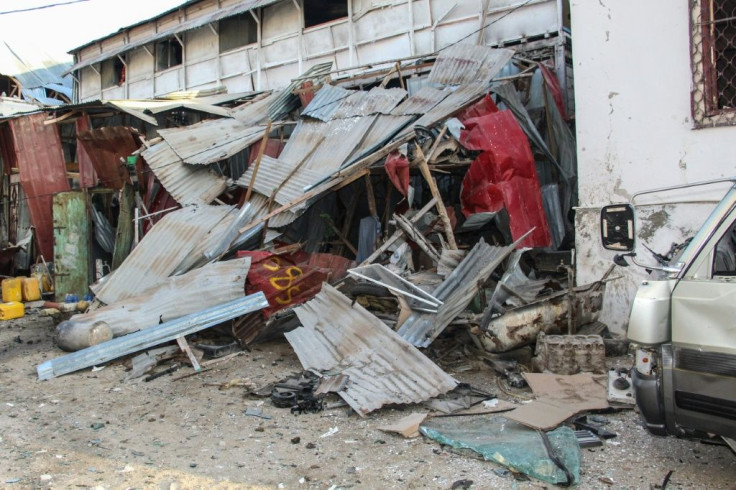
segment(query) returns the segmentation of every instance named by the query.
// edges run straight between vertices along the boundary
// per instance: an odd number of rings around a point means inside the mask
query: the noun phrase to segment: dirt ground
[[[457,481],[470,480],[474,489],[549,488],[553,486],[534,479],[524,481],[502,471],[499,465],[454,452],[426,438],[406,439],[377,429],[412,412],[416,407],[385,408],[363,419],[346,407],[330,408],[315,414],[292,415],[288,409],[275,408],[268,399],[247,395],[243,386],[220,390],[220,384],[247,379],[260,386],[302,370],[296,356],[286,340],[265,344],[192,377],[177,379],[193,370],[189,367],[151,381],[127,380],[124,365],[117,361],[98,371],[86,370],[47,381],[38,381],[35,367],[44,360],[63,355],[53,344],[53,323],[50,318],[28,316],[23,319],[0,322],[0,483],[5,488],[302,488],[463,488]],[[667,488],[736,488],[736,457],[728,447],[706,444],[700,441],[650,436],[641,425],[637,414],[631,410],[607,415],[609,429],[619,434],[601,447],[582,450],[581,488],[660,488],[668,472],[672,471]],[[455,378],[514,402],[516,398],[499,391],[492,370],[468,357],[459,373],[443,365]],[[262,417],[246,415],[246,409],[262,412]],[[328,398],[328,405],[338,403],[339,398]]]

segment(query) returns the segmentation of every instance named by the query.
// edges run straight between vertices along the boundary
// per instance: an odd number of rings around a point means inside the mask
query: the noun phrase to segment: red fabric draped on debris
[[[505,207],[509,215],[511,235],[515,241],[529,230],[536,228],[518,247],[546,247],[552,244],[542,200],[542,196],[532,153],[526,136],[511,112],[507,110],[499,111],[491,101],[485,99],[471,108],[470,114],[477,115],[462,121],[466,129],[462,132],[460,141],[467,149],[484,151],[472,164],[463,181],[461,196],[463,211],[466,217],[479,212],[496,212]]]
[[[387,174],[392,183],[403,196],[408,196],[409,180],[410,182],[409,162],[407,156],[397,151],[393,151],[387,156],[384,168],[385,168]]]
[[[246,294],[252,294],[262,290],[269,302],[269,307],[261,310],[265,318],[282,309],[303,303],[313,297],[321,290],[324,281],[335,281],[345,276],[348,268],[354,266],[354,262],[345,258],[329,254],[299,252],[279,255],[264,251],[238,251],[237,257],[251,257],[251,266],[246,281]]]

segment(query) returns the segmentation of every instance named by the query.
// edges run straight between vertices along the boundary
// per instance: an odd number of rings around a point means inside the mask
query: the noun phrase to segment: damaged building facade
[[[736,97],[734,93],[736,78],[732,68],[736,58],[732,22],[734,3],[709,0],[674,2],[660,0],[636,5],[617,2],[571,1],[575,55],[577,144],[579,167],[579,205],[575,217],[578,278],[583,282],[597,277],[609,267],[616,251],[604,249],[601,243],[600,209],[603,205],[629,202],[635,194],[647,190],[735,176],[736,172],[733,156],[736,149]],[[635,198],[637,209],[637,260],[647,264],[656,264],[656,260],[646,247],[665,255],[674,243],[681,243],[694,235],[730,185],[723,184],[643,195]],[[610,284],[601,319],[617,330],[625,328],[632,299],[639,284],[648,275],[643,268],[633,266],[616,270],[624,279]],[[661,18],[658,29],[652,29],[651,18]],[[627,65],[626,71],[613,68]]]

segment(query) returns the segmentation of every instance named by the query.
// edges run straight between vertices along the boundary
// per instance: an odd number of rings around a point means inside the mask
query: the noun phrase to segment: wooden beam
[[[437,210],[443,223],[444,230],[448,241],[448,248],[454,250],[458,249],[455,239],[450,220],[435,181],[428,167],[427,161],[419,145],[417,144],[416,149],[419,156],[419,165],[421,173],[429,185],[432,196],[437,200]]]
[[[394,219],[398,228],[400,228],[408,238],[412,240],[436,263],[440,262],[441,255],[427,239],[408,219],[401,215],[394,215]]]
[[[376,202],[370,174],[369,174],[364,177],[367,196],[369,208],[371,216],[376,217],[378,216]]]

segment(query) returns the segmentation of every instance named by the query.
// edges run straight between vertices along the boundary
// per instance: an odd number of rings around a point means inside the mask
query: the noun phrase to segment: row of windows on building
[[[256,42],[258,26],[250,11],[220,20],[218,24],[219,52],[224,53]],[[316,0],[304,0],[304,24],[306,28],[347,17],[348,13],[347,0],[320,1]],[[161,71],[183,64],[183,47],[176,37],[165,39],[155,43],[155,71]],[[125,63],[118,57],[102,61],[100,74],[103,89],[125,83],[126,72]]]

